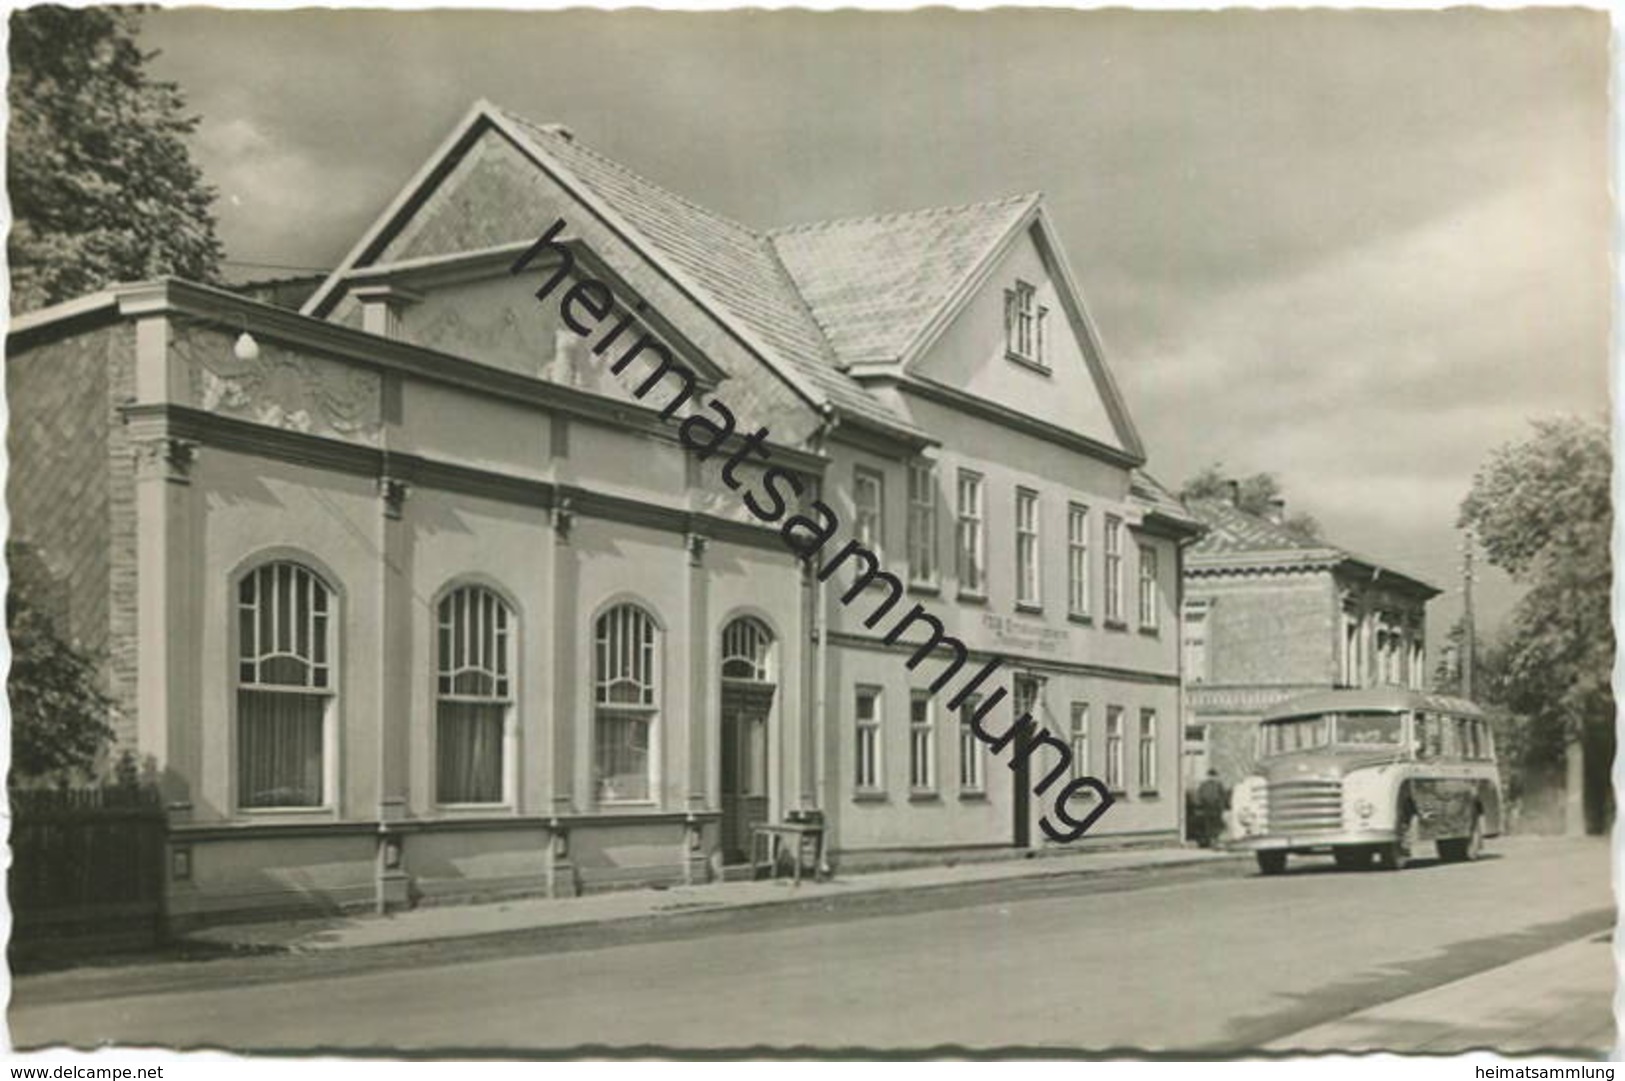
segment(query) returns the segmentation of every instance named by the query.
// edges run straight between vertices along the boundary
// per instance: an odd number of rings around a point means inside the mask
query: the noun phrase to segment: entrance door
[[[775,687],[771,684],[724,680],[722,690],[721,719],[721,839],[724,862],[730,864],[750,862],[751,829],[768,819],[768,719]]]
[[[1012,844],[1019,848],[1029,847],[1031,842],[1031,800],[1030,755],[1020,755],[1012,759]],[[1022,717],[1036,712],[1040,688],[1039,679],[1029,676],[1017,676],[1013,683],[1012,725],[1019,723]],[[1033,724],[1039,724],[1038,718],[1034,717]]]

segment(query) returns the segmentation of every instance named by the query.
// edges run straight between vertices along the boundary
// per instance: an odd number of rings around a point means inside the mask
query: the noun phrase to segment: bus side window
[[[1424,735],[1425,739],[1424,748],[1424,758],[1436,759],[1442,755],[1444,746],[1444,730],[1446,718],[1438,715],[1428,715],[1425,722]]]
[[[1454,723],[1458,744],[1457,755],[1464,760],[1471,760],[1474,756],[1472,722],[1470,718],[1454,718]]]
[[[1467,758],[1476,761],[1483,759],[1481,733],[1481,721],[1474,719],[1465,720],[1465,729],[1468,739]]]

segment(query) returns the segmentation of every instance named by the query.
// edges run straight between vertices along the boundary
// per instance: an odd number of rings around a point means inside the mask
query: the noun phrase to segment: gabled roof
[[[854,362],[908,360],[966,301],[976,280],[1024,225],[1036,221],[1078,315],[1081,335],[1096,338],[1046,223],[1039,194],[1027,194],[986,203],[820,223],[764,233],[697,205],[583,144],[559,124],[539,124],[483,101],[476,104],[302,309],[319,318],[329,312],[349,281],[374,259],[480,135],[494,129],[633,246],[646,260],[812,406],[922,444],[936,441],[844,370]],[[1108,369],[1095,371],[1126,452],[1143,461],[1143,451]]]
[[[447,160],[461,153],[480,129],[491,126],[505,135],[542,168],[576,191],[642,248],[653,264],[693,296],[814,407],[831,406],[847,415],[911,437],[926,439],[925,435],[838,369],[821,332],[764,235],[683,198],[577,141],[565,127],[539,124],[481,101],[350,255],[305,308],[310,314],[322,314],[337,295],[347,274],[366,263],[378,241],[392,232],[395,220],[408,216],[419,193],[437,183]]]
[[[1215,570],[1227,567],[1251,566],[1312,566],[1335,567],[1343,565],[1392,577],[1431,597],[1441,593],[1439,588],[1423,580],[1388,567],[1318,538],[1308,538],[1282,524],[1239,508],[1227,499],[1186,499],[1185,504],[1195,518],[1207,527],[1207,532],[1190,550],[1186,563],[1187,570]]]
[[[770,233],[772,243],[842,365],[898,360],[964,281],[1036,206],[1040,196],[1028,194],[988,202],[798,225]]]

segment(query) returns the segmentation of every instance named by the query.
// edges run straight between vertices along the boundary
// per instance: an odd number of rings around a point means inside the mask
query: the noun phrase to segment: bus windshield
[[[1330,713],[1268,722],[1262,726],[1262,755],[1271,756],[1335,746],[1368,748],[1400,747],[1403,736],[1403,714],[1395,713],[1363,712],[1359,713]]]

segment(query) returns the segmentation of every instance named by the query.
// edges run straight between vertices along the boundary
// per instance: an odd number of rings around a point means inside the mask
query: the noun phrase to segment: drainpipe
[[[833,836],[833,818],[831,812],[835,801],[827,794],[827,691],[828,669],[827,626],[827,583],[814,577],[812,588],[813,601],[812,623],[814,686],[813,704],[814,736],[815,805],[823,814],[824,842],[820,847],[820,864],[817,870],[817,877],[829,878],[828,852]],[[823,454],[829,435],[839,422],[833,407],[827,402],[820,407],[822,419],[818,428],[809,441],[816,452]]]

